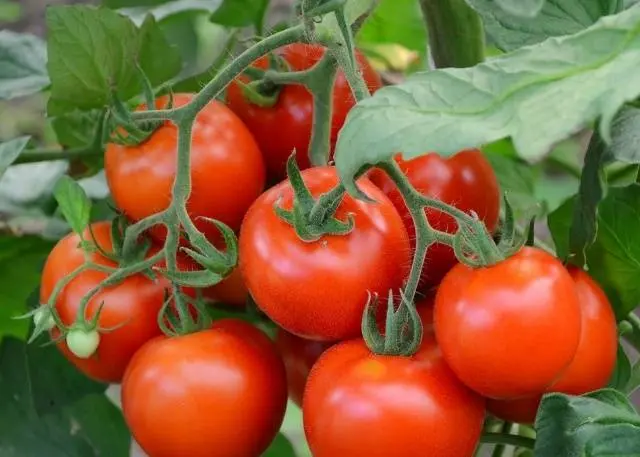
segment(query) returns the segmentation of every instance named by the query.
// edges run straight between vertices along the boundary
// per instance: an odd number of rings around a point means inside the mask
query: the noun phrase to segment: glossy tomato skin
[[[264,162],[254,138],[238,117],[224,105],[213,100],[198,114],[193,129],[191,156],[192,191],[187,207],[197,227],[212,241],[220,240],[217,228],[212,224],[198,217],[206,217],[218,220],[237,230],[247,209],[264,188],[265,180]],[[167,121],[144,142],[134,148],[108,143],[105,155],[105,168],[107,181],[116,205],[132,220],[137,221],[166,209],[170,203],[173,183],[176,171],[177,127]],[[190,94],[175,94],[174,107],[186,105],[194,96]],[[167,230],[159,227],[151,232],[156,239],[163,240]],[[156,103],[160,108],[166,105],[167,97],[160,97]]]
[[[409,160],[403,160],[399,154],[396,161],[413,186],[423,195],[443,201],[467,213],[474,211],[485,224],[491,233],[496,229],[499,217],[500,201],[500,191],[497,178],[490,164],[480,150],[463,150],[448,159],[435,153],[431,153]],[[427,289],[439,283],[446,273],[456,264],[457,260],[451,247],[439,243],[429,247],[420,283],[421,289]],[[384,191],[394,204],[404,219],[414,249],[415,247],[415,227],[409,211],[395,184],[382,170],[375,169],[369,175],[370,179]],[[457,226],[454,219],[438,210],[426,210],[429,222],[433,228],[450,233],[455,233]]]
[[[378,203],[366,203],[346,195],[337,210],[336,217],[343,221],[350,212],[355,220],[355,229],[345,236],[325,236],[316,242],[305,242],[300,240],[291,226],[276,215],[273,208],[277,201],[285,209],[291,209],[293,192],[287,180],[264,193],[250,208],[242,226],[239,241],[241,273],[248,289],[258,305],[273,321],[289,332],[308,339],[332,341],[359,336],[362,316],[369,292],[386,297],[389,290],[398,290],[410,270],[411,255],[408,237],[400,216],[384,194],[364,177],[359,182],[360,188]],[[311,192],[315,197],[334,188],[338,181],[335,168],[327,166],[303,170],[303,179]]]
[[[572,395],[580,395],[600,389],[606,386],[614,370],[617,356],[617,328],[615,316],[607,297],[597,283],[584,270],[571,266],[568,270],[574,281],[581,309],[582,327],[579,345],[573,360],[557,381],[548,388],[546,392],[559,392]],[[487,401],[489,411],[501,419],[530,424],[535,419],[541,395],[529,398],[507,401]]]
[[[577,351],[581,330],[581,314],[579,302],[572,277],[556,258],[537,248],[525,247],[513,256],[493,266],[475,269],[459,264],[446,275],[437,292],[434,314],[436,336],[446,361],[459,378],[470,387],[485,397],[497,399],[516,399],[538,394],[558,379],[571,362]]]
[[[284,366],[272,342],[258,329],[245,322],[232,319],[216,321],[210,330],[173,338],[160,337],[149,342],[136,354],[126,372],[122,387],[122,403],[125,419],[136,440],[150,457],[258,457],[264,452],[278,432],[283,419],[287,400],[287,388]]]
[[[427,335],[417,353],[411,357],[380,356],[371,353],[362,340],[352,340],[338,344],[324,353],[311,371],[303,401],[303,414],[305,433],[314,457],[348,456],[353,457],[387,457],[392,456],[415,457],[433,456],[444,457],[473,457],[481,433],[485,412],[483,399],[460,383],[444,362],[433,338]]]
[[[310,167],[308,148],[311,135],[313,118],[313,98],[306,88],[300,85],[288,85],[283,87],[279,94],[277,102],[274,107],[262,107],[252,103],[243,96],[242,88],[236,81],[229,85],[227,93],[227,102],[230,107],[245,123],[254,135],[264,155],[269,174],[273,179],[280,180],[286,177],[286,161],[294,149],[297,151],[296,158],[301,169]],[[351,90],[342,71],[339,71],[333,88],[333,109],[331,127],[331,152],[335,147],[338,133],[344,123],[347,114],[355,104]],[[276,51],[289,65],[293,71],[307,70],[320,60],[327,49],[321,46],[296,43],[283,47]],[[372,93],[382,86],[380,77],[360,52],[356,50],[356,58],[368,87]],[[263,57],[252,64],[256,67],[264,69],[268,68],[268,57]],[[245,83],[247,78],[241,78]]]
[[[289,396],[298,406],[302,407],[302,403],[303,395],[308,376],[313,366],[321,355],[332,345],[332,343],[303,339],[281,329],[279,329],[276,338],[276,344],[286,366]]]
[[[57,343],[58,349],[82,372],[93,379],[103,382],[115,383],[120,382],[129,361],[136,351],[148,340],[161,334],[157,321],[157,316],[163,304],[165,291],[170,286],[167,281],[159,277],[154,281],[141,274],[135,274],[114,286],[105,288],[99,292],[90,300],[86,309],[86,320],[92,319],[102,303],[103,305],[98,322],[99,327],[114,330],[100,333],[100,343],[96,352],[92,357],[85,359],[78,358],[70,352],[64,339]],[[50,254],[44,267],[41,291],[41,302],[46,303],[56,283],[83,263],[83,254],[78,245],[80,238],[73,233],[59,241]],[[56,309],[63,323],[68,326],[74,323],[82,298],[107,277],[106,273],[88,269],[73,279],[66,285],[56,301]],[[101,222],[93,225],[92,230],[97,244],[107,252],[112,252],[112,247],[109,222]],[[115,263],[96,252],[91,255],[94,262],[105,265],[115,267]],[[92,240],[88,230],[84,234],[85,239]],[[59,331],[52,329],[52,336],[56,337]]]

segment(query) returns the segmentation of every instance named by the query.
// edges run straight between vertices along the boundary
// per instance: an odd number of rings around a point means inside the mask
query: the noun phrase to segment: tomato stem
[[[499,443],[495,445],[495,446],[493,451],[491,455],[493,457],[503,457],[506,451],[506,447],[504,443]],[[513,425],[509,422],[504,421],[500,428],[500,434],[508,434],[511,430],[512,426]]]
[[[429,35],[429,48],[436,68],[455,67],[470,67],[484,61],[485,42],[483,25],[479,15],[463,0],[419,0]]]

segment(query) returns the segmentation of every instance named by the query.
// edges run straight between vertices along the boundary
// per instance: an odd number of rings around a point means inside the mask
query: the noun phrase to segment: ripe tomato
[[[338,344],[325,352],[312,369],[303,399],[303,414],[305,434],[314,457],[348,456],[353,457],[386,457],[390,456],[417,457],[431,456],[446,457],[472,457],[481,435],[485,411],[483,399],[460,383],[443,360],[433,338],[427,335],[417,353],[411,357],[379,356],[371,353],[362,340],[352,340]]]
[[[582,327],[579,345],[573,360],[557,381],[545,391],[550,392],[558,392],[574,395],[578,395],[597,390],[606,386],[614,370],[617,356],[617,328],[615,316],[607,297],[597,283],[584,271],[575,267],[569,267],[569,271],[574,281],[581,309]],[[530,398],[504,401],[488,401],[488,408],[494,415],[505,420],[527,423],[534,422],[541,395]]]
[[[248,297],[248,292],[241,275],[239,268],[235,268],[224,280],[217,284],[203,290],[204,296],[216,302],[220,302],[226,305],[229,305],[237,307],[245,307]]]
[[[436,335],[446,361],[460,379],[483,396],[496,399],[512,399],[530,396],[542,392],[562,374],[576,354],[581,330],[581,316],[579,300],[572,277],[558,260],[538,248],[525,247],[513,256],[493,266],[475,269],[459,264],[446,275],[437,292],[434,314]]]
[[[192,192],[187,206],[196,226],[213,241],[220,240],[218,229],[212,224],[198,217],[206,217],[218,220],[237,230],[247,209],[262,191],[265,183],[265,168],[259,149],[251,134],[235,114],[224,105],[213,100],[199,113],[193,128],[191,159]],[[132,220],[137,221],[166,209],[170,205],[172,188],[176,170],[177,127],[167,121],[143,143],[133,148],[109,143],[105,154],[105,168],[107,181],[116,205]],[[186,105],[194,96],[190,94],[176,94],[174,98],[174,107]],[[158,227],[151,231],[155,238],[162,240],[166,231],[163,227]],[[168,97],[162,97],[157,100],[157,106],[166,106]]]
[[[276,344],[282,357],[286,368],[289,394],[290,398],[299,406],[302,407],[302,400],[305,387],[308,376],[313,366],[325,350],[331,347],[332,343],[309,340],[298,337],[279,328],[276,338]]]
[[[173,338],[160,337],[143,346],[132,360],[123,380],[122,391],[122,405],[125,419],[135,439],[150,457],[236,457],[261,456],[277,434],[283,419],[287,401],[287,387],[284,366],[272,342],[258,329],[245,322],[233,319],[216,321],[211,330]]]
[[[463,150],[448,159],[433,152],[407,161],[397,155],[396,160],[412,185],[425,196],[436,198],[465,212],[475,211],[491,232],[497,227],[500,205],[500,191],[495,173],[480,150]],[[421,288],[425,289],[438,284],[447,272],[456,264],[457,260],[451,247],[437,243],[429,248],[421,277]],[[413,246],[415,249],[415,230],[413,221],[401,195],[394,183],[382,170],[375,169],[369,175],[370,179],[388,195],[404,219]],[[433,228],[451,233],[456,232],[457,226],[453,218],[437,210],[426,209],[428,220]]]
[[[269,174],[278,181],[286,176],[286,161],[295,148],[300,169],[309,168],[308,148],[312,130],[313,118],[313,97],[305,87],[300,85],[288,85],[283,87],[279,94],[277,102],[274,107],[261,107],[252,103],[244,97],[241,86],[234,81],[229,87],[227,93],[227,104],[245,123],[254,135],[264,155]],[[347,114],[355,103],[350,87],[342,71],[339,71],[333,88],[333,107],[331,131],[331,154],[334,150],[338,132],[344,123]],[[320,60],[326,51],[324,47],[299,43],[286,46],[276,51],[289,65],[294,72],[308,69]],[[382,86],[381,79],[362,54],[356,50],[356,58],[368,87],[372,93]],[[264,69],[268,68],[268,57],[264,57],[254,62],[253,66]],[[239,78],[246,83],[248,78]]]
[[[148,340],[162,333],[157,323],[157,316],[163,304],[165,291],[170,285],[165,279],[159,277],[154,281],[140,273],[129,277],[117,285],[103,289],[90,300],[86,309],[86,320],[92,319],[102,303],[103,305],[97,324],[102,328],[117,328],[108,332],[101,332],[99,346],[94,356],[84,359],[77,357],[70,352],[64,339],[56,344],[60,350],[78,369],[91,378],[104,382],[120,382],[126,367],[133,354]],[[57,282],[82,264],[84,254],[78,246],[80,239],[77,234],[70,234],[58,242],[49,255],[43,271],[40,298],[42,303],[46,303]],[[87,270],[78,275],[66,285],[56,302],[56,309],[64,325],[73,325],[82,298],[105,278],[108,274],[94,270]],[[112,245],[109,222],[94,223],[92,228],[96,243],[106,252],[112,252]],[[95,251],[91,256],[94,262],[109,266],[116,266],[116,264]],[[85,240],[92,240],[88,230],[84,234]],[[54,328],[51,334],[57,338],[58,330]]]
[[[293,192],[290,183],[285,181],[264,193],[250,208],[243,223],[239,238],[240,268],[246,285],[257,304],[271,319],[287,331],[308,339],[332,341],[359,336],[363,311],[368,297],[367,291],[386,297],[389,290],[399,289],[409,270],[411,255],[408,237],[400,216],[385,195],[367,179],[363,178],[359,182],[360,188],[378,203],[373,204],[359,201],[346,194],[335,215],[342,221],[351,213],[355,220],[355,227],[350,234],[325,236],[317,242],[305,242],[299,239],[293,227],[279,218],[273,209],[276,202],[286,209],[292,209]],[[327,166],[309,169],[303,172],[303,179],[314,197],[337,186],[338,180],[335,168]]]

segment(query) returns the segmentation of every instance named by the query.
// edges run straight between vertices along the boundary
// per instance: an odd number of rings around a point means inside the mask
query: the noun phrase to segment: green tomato
[[[70,329],[66,336],[66,342],[69,349],[73,354],[79,358],[84,359],[91,357],[95,352],[99,346],[100,338],[98,331],[94,330],[74,329]]]

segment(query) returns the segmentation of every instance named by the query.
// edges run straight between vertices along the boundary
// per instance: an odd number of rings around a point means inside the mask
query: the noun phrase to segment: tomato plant
[[[401,169],[415,189],[427,196],[435,198],[452,205],[466,212],[474,211],[492,232],[497,226],[500,206],[500,195],[498,183],[494,171],[480,150],[466,150],[458,153],[449,158],[444,158],[434,152],[409,160],[397,159]],[[452,247],[437,243],[429,249],[421,278],[422,288],[432,287],[440,282],[444,276],[457,262]],[[415,248],[415,229],[411,215],[396,185],[387,175],[379,170],[374,170],[369,176],[390,198],[402,216]],[[457,230],[454,218],[440,211],[427,209],[426,213],[431,227],[453,233]]]
[[[310,167],[308,150],[312,129],[314,106],[313,96],[304,86],[293,84],[282,87],[273,106],[261,106],[248,99],[243,92],[243,85],[248,82],[248,78],[242,78],[237,82],[230,83],[227,93],[227,101],[231,109],[243,120],[255,137],[264,156],[267,168],[274,179],[281,179],[285,177],[285,166],[288,158],[294,149],[297,153],[296,157],[301,170]],[[330,143],[331,151],[335,146],[338,133],[344,122],[348,112],[356,104],[343,72],[338,72],[333,86],[331,102],[333,106],[331,121]],[[318,63],[326,52],[326,48],[321,46],[295,43],[276,50],[276,54],[283,59],[292,71],[304,71]],[[380,77],[360,51],[356,51],[355,55],[362,75],[370,91],[375,91],[381,87]],[[269,57],[262,57],[252,64],[259,69],[269,68]]]
[[[540,249],[526,247],[512,257],[494,266],[475,270],[461,264],[449,272],[440,285],[436,297],[434,320],[437,338],[445,360],[463,382],[485,397],[500,399],[512,399],[529,396],[545,390],[566,370],[576,354],[581,333],[580,304],[572,278],[560,261]]]
[[[247,287],[260,309],[285,330],[304,338],[329,341],[354,337],[359,333],[362,314],[368,293],[385,294],[388,290],[400,287],[407,272],[410,260],[409,240],[400,216],[385,195],[365,178],[359,183],[371,199],[377,200],[375,205],[346,196],[337,208],[336,219],[342,219],[351,214],[356,223],[354,229],[346,235],[326,236],[321,243],[308,243],[300,240],[294,229],[274,213],[273,208],[276,204],[286,209],[292,208],[294,193],[288,180],[268,190],[250,208],[243,223],[240,235],[240,268]],[[303,179],[312,194],[318,195],[331,189],[338,181],[335,170],[329,166],[303,170]]]
[[[174,0],[106,0],[97,3],[60,0],[48,9],[0,7],[0,287],[0,416],[0,447],[21,455],[129,455],[132,435],[151,457],[201,456],[288,457],[376,455],[532,455],[536,457],[636,455],[639,447],[637,393],[640,382],[640,304],[639,142],[640,3],[611,0],[416,0],[336,0],[187,2]],[[122,406],[113,403],[113,387],[124,375]],[[44,23],[30,23],[42,12]],[[275,346],[259,329],[275,337]]]
[[[287,388],[284,367],[272,342],[259,330],[247,323],[237,320],[220,320],[209,330],[181,337],[155,339],[146,344],[136,355],[126,372],[122,387],[122,400],[124,416],[134,436],[148,454],[155,457],[186,455],[199,456],[236,456],[261,455],[274,438],[282,422],[286,406]]]
[[[484,417],[484,400],[459,382],[443,360],[432,338],[427,337],[416,354],[409,358],[401,357],[374,356],[361,340],[343,342],[328,350],[319,360],[312,370],[304,396],[303,405],[305,433],[314,456],[348,455],[353,456],[380,456],[397,454],[405,456],[435,455],[457,457],[472,456],[478,443]],[[403,392],[403,401],[398,401],[399,392]],[[360,438],[368,433],[366,441]]]
[[[261,192],[264,186],[265,174],[264,164],[258,147],[252,135],[242,122],[225,105],[213,100],[200,112],[193,128],[191,156],[191,176],[193,188],[187,204],[187,209],[193,218],[196,226],[212,240],[217,239],[217,227],[201,218],[209,218],[221,221],[235,230],[239,229],[244,213]],[[142,143],[136,146],[125,146],[113,143],[108,144],[105,153],[105,171],[110,190],[116,204],[131,220],[138,221],[167,209],[171,200],[171,188],[176,172],[175,162],[178,131],[172,123],[166,122]],[[191,94],[177,94],[172,97],[173,105],[177,107],[183,106],[193,99]],[[156,100],[157,107],[165,107],[169,101],[167,96]],[[155,236],[162,240],[162,230],[155,230]],[[226,195],[234,195],[233,199],[226,198]]]
[[[60,340],[57,345],[66,357],[85,374],[95,379],[105,382],[120,382],[129,361],[136,351],[148,340],[162,333],[156,319],[165,299],[165,291],[170,284],[162,278],[152,280],[142,274],[138,274],[129,277],[117,285],[101,290],[87,303],[84,315],[87,319],[97,318],[98,327],[109,331],[100,332],[100,342],[94,355],[92,350],[84,357],[79,357],[69,350],[68,341]],[[46,304],[54,288],[64,276],[67,276],[83,264],[83,251],[78,245],[81,241],[79,235],[73,234],[62,239],[51,252],[44,267],[40,301]],[[63,324],[70,326],[75,324],[83,297],[106,277],[106,273],[94,270],[86,270],[77,275],[64,286],[55,303],[55,307]],[[87,230],[84,234],[86,240],[93,240],[105,253],[111,253],[113,248],[109,223],[92,224],[91,233]],[[95,250],[91,255],[96,263],[114,266],[113,262]],[[85,339],[80,331],[75,333],[74,340]],[[57,338],[58,330],[54,327],[52,334]]]

